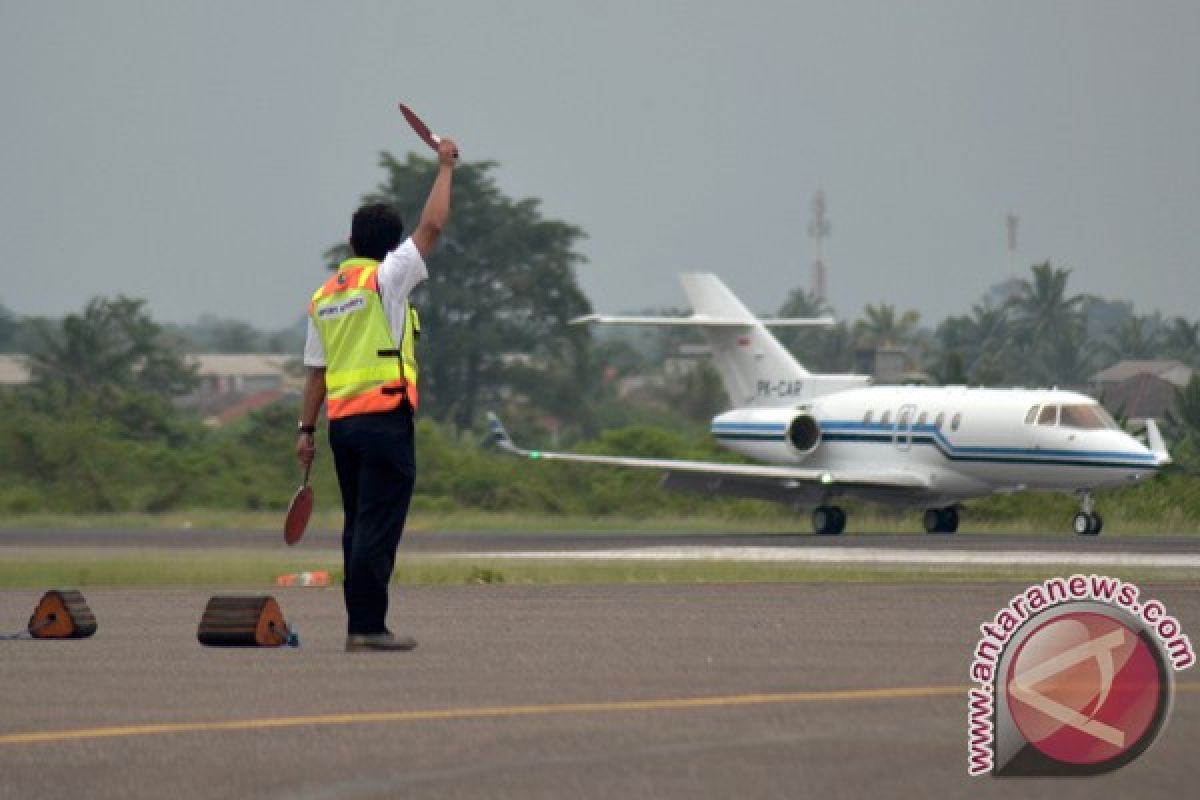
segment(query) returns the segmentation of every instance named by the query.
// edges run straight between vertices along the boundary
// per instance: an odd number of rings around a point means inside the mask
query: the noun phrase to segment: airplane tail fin
[[[672,325],[698,327],[704,334],[711,348],[715,364],[729,399],[736,406],[769,406],[794,405],[819,394],[866,384],[866,376],[815,376],[799,363],[768,330],[766,326],[828,326],[834,322],[830,317],[807,319],[760,319],[750,312],[716,275],[705,273],[685,273],[679,276],[694,311],[690,317],[620,317],[604,315],[591,315],[572,321],[612,324],[657,326]]]

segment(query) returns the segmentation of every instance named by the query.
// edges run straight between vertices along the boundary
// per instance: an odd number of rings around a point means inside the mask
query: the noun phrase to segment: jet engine
[[[788,425],[786,432],[786,438],[790,446],[798,453],[803,456],[811,454],[819,445],[821,441],[821,431],[818,421],[810,413],[802,413],[795,416]]]

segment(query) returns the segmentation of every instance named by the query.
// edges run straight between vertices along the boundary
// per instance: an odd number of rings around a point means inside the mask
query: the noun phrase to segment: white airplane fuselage
[[[577,321],[642,326],[683,326],[699,329],[707,338],[724,390],[735,408],[712,419],[711,432],[722,445],[760,464],[756,465],[520,451],[495,420],[496,439],[511,452],[538,457],[662,471],[664,488],[758,499],[813,508],[813,529],[819,533],[841,533],[848,517],[836,498],[857,497],[885,504],[924,508],[923,524],[929,533],[957,531],[961,501],[993,494],[1026,491],[1069,492],[1079,496],[1080,510],[1071,521],[1076,534],[1098,534],[1104,521],[1093,509],[1095,490],[1133,484],[1172,462],[1155,422],[1146,421],[1148,447],[1118,427],[1095,400],[1080,393],[1053,389],[992,389],[960,387],[872,386],[868,375],[819,375],[804,368],[767,328],[828,323],[829,319],[759,319],[713,274],[694,273],[680,276],[694,312],[688,317],[618,317],[592,314]]]
[[[1155,474],[1161,464],[1153,452],[1112,423],[1092,398],[1070,391],[952,387],[878,386],[841,391],[819,396],[797,407],[739,408],[716,416],[712,423],[712,435],[724,446],[746,457],[776,465],[794,465],[833,471],[870,464],[874,469],[894,469],[915,473],[928,480],[929,494],[911,496],[911,505],[947,505],[963,499],[1025,490],[1070,491],[1128,485]]]

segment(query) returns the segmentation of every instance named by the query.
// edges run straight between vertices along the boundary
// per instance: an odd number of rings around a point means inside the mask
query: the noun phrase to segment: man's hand
[[[296,453],[299,463],[306,468],[311,465],[315,457],[316,448],[313,434],[299,433],[297,438],[296,447]]]
[[[440,165],[453,168],[459,156],[458,148],[456,143],[453,139],[442,137],[438,145],[438,158]]]

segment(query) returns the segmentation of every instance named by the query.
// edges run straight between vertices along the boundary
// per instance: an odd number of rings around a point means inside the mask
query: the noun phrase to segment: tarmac
[[[933,584],[828,584],[401,587],[396,592],[391,625],[421,641],[411,654],[344,653],[340,591],[333,589],[272,590],[302,640],[298,649],[218,649],[199,646],[194,634],[210,590],[85,590],[100,627],[94,638],[76,641],[0,641],[0,798],[548,798],[1045,797],[1191,797],[1200,774],[1194,747],[1200,736],[1200,687],[1194,669],[1180,674],[1172,715],[1160,739],[1140,759],[1110,775],[1087,779],[1021,780],[967,777],[967,669],[980,629],[1024,583]],[[1200,582],[1143,585],[1143,596],[1157,596],[1196,639],[1200,630]],[[0,590],[0,630],[20,630],[42,592]]]

